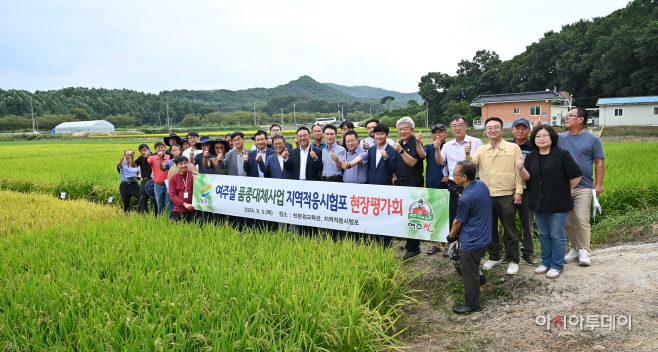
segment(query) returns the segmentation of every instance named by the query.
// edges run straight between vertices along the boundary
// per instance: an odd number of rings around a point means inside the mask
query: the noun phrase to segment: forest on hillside
[[[378,113],[386,108],[376,100],[370,100],[351,96],[318,82],[307,76],[303,76],[298,79],[277,87],[268,89],[257,88],[240,91],[231,91],[219,90],[214,92],[181,90],[173,91],[164,91],[159,94],[144,93],[126,89],[113,89],[73,87],[49,91],[37,91],[33,93],[23,90],[0,90],[0,130],[20,130],[30,128],[32,112],[39,118],[39,126],[42,130],[52,128],[61,122],[70,121],[105,119],[120,127],[153,126],[167,126],[167,115],[172,125],[180,125],[187,118],[187,123],[205,124],[213,126],[218,124],[217,116],[226,117],[224,124],[241,125],[254,121],[254,101],[256,105],[256,122],[281,121],[280,116],[283,108],[284,121],[294,122],[297,116],[303,122],[314,121],[315,117],[339,116],[338,111],[355,118],[371,112]]]

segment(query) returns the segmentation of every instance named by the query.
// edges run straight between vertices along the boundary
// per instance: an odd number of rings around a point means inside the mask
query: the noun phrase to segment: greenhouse
[[[58,125],[53,129],[52,133],[55,134],[69,133],[82,132],[114,132],[114,125],[104,120],[97,120],[95,121],[88,121],[68,122],[62,123]]]

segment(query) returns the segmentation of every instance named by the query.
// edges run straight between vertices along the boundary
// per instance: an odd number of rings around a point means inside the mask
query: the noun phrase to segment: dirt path
[[[419,270],[427,269],[413,284],[425,291],[419,305],[408,308],[409,327],[401,339],[411,347],[409,351],[475,350],[480,351],[555,351],[568,349],[575,351],[658,351],[658,242],[630,244],[592,250],[592,267],[582,267],[572,263],[566,264],[563,274],[556,281],[533,273],[534,267],[522,264],[518,275],[510,276],[505,274],[506,266],[498,265],[489,275],[490,281],[484,289],[491,298],[485,298],[483,312],[460,316],[451,313],[452,299],[449,295],[436,294],[445,283],[459,278],[445,257],[422,255],[413,267]],[[631,316],[632,331],[626,326],[617,326],[615,330],[599,327],[593,330],[586,328],[588,315],[600,315]],[[577,326],[568,325],[565,331],[563,327],[547,329],[539,324],[546,320],[537,316],[547,317],[551,325],[557,314],[574,322],[582,316],[585,321],[582,330]]]

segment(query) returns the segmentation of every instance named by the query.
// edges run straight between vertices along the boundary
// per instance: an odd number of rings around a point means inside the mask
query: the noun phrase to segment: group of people
[[[457,313],[479,311],[480,284],[487,281],[479,269],[481,260],[488,253],[483,269],[489,270],[499,264],[507,264],[507,274],[518,274],[520,259],[533,266],[538,263],[531,257],[534,251],[533,226],[535,222],[539,231],[542,263],[534,271],[553,279],[560,277],[565,261],[589,266],[589,215],[593,188],[597,194],[603,192],[604,154],[599,138],[583,130],[588,112],[584,109],[573,109],[568,114],[565,125],[568,131],[558,135],[553,128],[537,120],[532,131],[529,119],[517,118],[512,125],[513,140],[503,140],[503,120],[493,117],[486,120],[484,129],[489,143],[467,135],[467,119],[459,114],[450,118],[449,128],[454,138],[446,143],[448,129],[441,123],[431,127],[432,143],[423,146],[420,131],[416,135],[414,121],[408,117],[401,117],[396,123],[399,139],[389,139],[389,127],[375,119],[365,122],[368,137],[360,139],[351,121],[340,124],[340,139],[335,125],[304,127],[297,129],[293,145],[281,134],[281,125],[273,124],[268,132],[260,129],[251,138],[255,144],[251,150],[244,149],[245,137],[242,132],[227,134],[224,139],[211,140],[192,131],[184,138],[172,134],[154,145],[156,154],[151,155],[149,145],[141,144],[138,149],[140,156],[135,159],[135,151],[126,150],[117,167],[121,177],[120,190],[125,212],[129,210],[130,198],[134,196],[139,200],[138,212],[147,212],[148,188],[144,183],[153,180],[155,204],[151,206],[160,217],[166,209],[171,219],[188,221],[199,216],[191,203],[194,173],[331,182],[340,182],[447,189],[450,195],[449,210],[450,243],[460,239],[462,276],[464,281],[466,304],[452,309]],[[406,239],[404,260],[420,255],[420,239]],[[447,257],[448,243],[435,242],[426,254],[442,253]],[[268,226],[263,220],[234,219],[239,226],[251,225]],[[522,224],[521,241],[516,230],[516,213]],[[381,238],[386,247],[391,246],[392,234]],[[502,224],[503,251],[502,256],[498,224]],[[565,231],[572,248],[567,255]],[[596,164],[594,180],[592,164]]]
[[[552,126],[541,124],[541,117],[535,121],[531,132],[529,119],[518,118],[512,124],[513,140],[503,141],[503,121],[493,116],[484,122],[488,144],[482,144],[478,140],[455,136],[443,149],[448,165],[455,165],[454,169],[449,169],[451,181],[457,185],[456,199],[455,216],[452,216],[452,202],[450,208],[453,223],[447,242],[455,242],[459,237],[461,245],[461,265],[465,294],[465,303],[452,309],[458,314],[482,310],[479,304],[480,286],[486,280],[479,268],[482,257],[489,255],[482,268],[488,270],[499,264],[508,263],[507,274],[513,275],[518,272],[520,258],[529,264],[537,264],[530,255],[534,251],[532,237],[533,222],[537,226],[541,251],[541,264],[533,271],[550,279],[557,279],[563,271],[565,262],[577,262],[582,266],[590,266],[589,248],[590,244],[590,212],[593,195],[603,193],[604,163],[605,155],[599,138],[583,129],[588,114],[585,109],[577,108],[569,111],[565,121],[566,132],[558,134]],[[503,229],[504,252],[501,257],[498,224],[499,219]],[[516,215],[518,211],[522,227],[521,242],[516,229]],[[451,145],[458,145],[451,159]],[[567,236],[571,247],[567,254]],[[458,127],[461,122],[454,125],[451,119],[451,128]],[[519,242],[522,246],[519,254]]]

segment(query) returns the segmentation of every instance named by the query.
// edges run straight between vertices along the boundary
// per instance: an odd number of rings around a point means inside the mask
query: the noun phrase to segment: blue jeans
[[[167,208],[168,218],[171,219],[172,219],[174,206],[175,206],[174,202],[171,199],[168,190],[165,193],[165,197]]]
[[[168,194],[166,185],[160,185],[156,183],[154,186],[154,190],[156,203],[157,205],[158,211],[157,215],[160,216],[163,212],[165,205],[165,195],[167,192]]]
[[[562,271],[564,266],[564,259],[566,252],[567,245],[566,236],[566,224],[569,212],[561,213],[549,213],[535,212],[535,221],[540,234],[539,238],[541,247],[541,264],[550,269]]]

